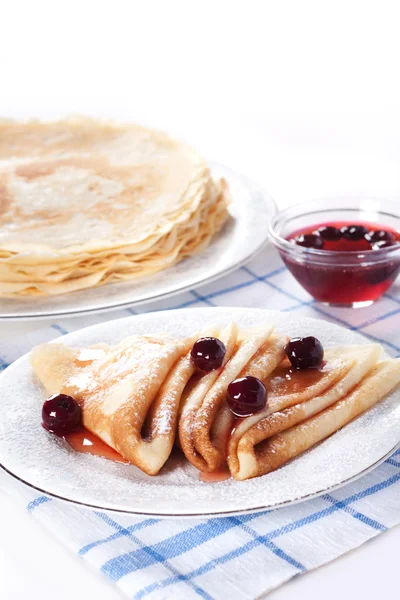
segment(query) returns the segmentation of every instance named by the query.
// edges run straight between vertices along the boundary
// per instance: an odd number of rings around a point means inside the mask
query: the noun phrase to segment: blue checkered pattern
[[[64,504],[17,486],[28,502],[28,510],[65,543],[123,590],[129,598],[154,600],[204,598],[210,600],[250,600],[258,597],[294,576],[328,562],[400,522],[400,450],[372,472],[361,479],[331,494],[287,508],[255,514],[206,520],[179,520],[138,519],[125,515],[110,515]],[[377,303],[371,307],[357,310],[321,307],[295,282],[273,251],[266,251],[253,260],[249,265],[218,281],[167,300],[137,308],[120,310],[104,315],[92,315],[62,319],[55,324],[47,321],[24,324],[2,325],[3,334],[0,346],[0,370],[36,344],[53,339],[68,332],[106,320],[148,311],[196,306],[243,306],[294,311],[300,315],[326,319],[360,332],[371,340],[380,342],[391,355],[400,355],[400,286],[395,286]]]

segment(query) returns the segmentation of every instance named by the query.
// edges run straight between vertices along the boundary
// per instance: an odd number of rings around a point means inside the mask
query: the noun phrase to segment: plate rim
[[[68,498],[49,492],[26,481],[8,469],[0,462],[0,468],[18,482],[49,497],[63,502],[73,506],[78,506],[93,510],[99,510],[106,512],[133,515],[139,517],[165,519],[183,519],[188,520],[192,519],[213,518],[221,518],[249,514],[268,512],[282,508],[302,503],[319,497],[325,494],[339,489],[356,481],[376,468],[383,463],[395,453],[400,447],[400,441],[396,446],[374,463],[359,473],[337,484],[323,489],[311,494],[291,500],[285,501],[272,506],[264,506],[231,511],[222,511],[207,513],[160,513],[144,512],[125,509],[109,508],[105,508],[96,504],[92,504]]]
[[[233,272],[249,261],[266,247],[269,245],[269,238],[268,229],[266,226],[264,238],[255,249],[248,253],[231,265],[209,276],[206,276],[195,282],[182,285],[173,290],[150,296],[146,298],[138,300],[129,300],[107,306],[81,309],[73,309],[66,312],[61,309],[53,312],[40,312],[28,314],[17,314],[12,312],[0,314],[0,321],[8,322],[17,321],[30,321],[36,319],[44,320],[61,317],[72,317],[90,314],[100,314],[123,308],[133,307],[155,302],[178,295],[196,287],[211,283]],[[278,210],[276,202],[270,194],[266,191],[262,185],[238,171],[213,160],[206,160],[212,172],[212,168],[221,169],[231,176],[239,179],[248,189],[255,188],[261,194],[265,205],[271,218],[276,214]]]
[[[0,461],[0,469],[20,483],[45,495],[71,505],[82,506],[91,510],[101,510],[107,512],[133,515],[138,517],[167,519],[182,518],[186,519],[219,518],[270,511],[293,505],[316,498],[324,494],[341,488],[357,480],[375,469],[400,448],[400,439],[399,442],[381,457],[361,471],[336,484],[303,496],[274,504],[227,511],[184,513],[143,512],[143,510],[127,509],[112,507],[105,507],[99,504],[81,501],[70,497],[62,496],[44,489],[25,480]],[[263,313],[281,313],[282,311],[252,307],[234,307],[216,307],[184,308],[171,310],[151,311],[118,319],[112,322],[132,320],[136,318],[147,319],[156,314],[160,316],[164,314],[171,316],[178,312],[206,311],[224,313],[225,311],[238,312],[242,310]],[[102,321],[102,322],[81,328],[57,338],[57,344],[66,337],[79,335],[81,331],[101,329],[110,321]],[[0,374],[0,381],[9,369],[13,370],[18,368],[19,363],[28,359],[30,352],[27,352],[16,360]],[[313,317],[302,317],[317,322],[323,319]],[[341,329],[347,329],[340,324],[332,323]],[[357,332],[358,336],[368,341],[361,333]]]

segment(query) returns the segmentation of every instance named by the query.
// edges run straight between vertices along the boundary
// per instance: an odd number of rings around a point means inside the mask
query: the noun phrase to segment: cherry
[[[55,435],[62,436],[72,432],[80,426],[81,422],[81,408],[74,398],[65,394],[56,394],[47,399],[44,403],[42,409],[42,424],[44,428]]]
[[[383,241],[391,241],[395,239],[395,235],[392,232],[384,230],[378,230],[374,231],[371,231],[365,236],[367,240],[368,241],[372,243]]]
[[[267,400],[267,390],[260,380],[251,376],[247,376],[234,380],[229,384],[227,392],[227,403],[231,410],[236,416],[243,417],[256,413],[265,408]]]
[[[343,226],[340,231],[343,237],[348,240],[353,241],[358,241],[365,237],[368,232],[367,228],[362,225],[351,224],[351,225]]]
[[[400,244],[398,242],[394,240],[388,239],[389,240],[384,240],[378,241],[372,244],[372,249],[374,250],[378,250],[384,248],[392,247]]]
[[[193,346],[191,352],[191,359],[193,363],[200,371],[207,372],[217,369],[221,366],[226,352],[226,348],[222,341],[213,337],[204,337],[196,341]]]
[[[324,244],[322,237],[320,236],[318,232],[313,232],[313,233],[301,235],[294,238],[294,242],[298,245],[303,247],[317,249],[322,249]]]
[[[320,366],[323,360],[324,354],[323,346],[318,339],[312,336],[300,337],[291,339],[286,346],[285,352],[289,360],[294,368],[301,370],[309,368],[314,368]]]
[[[330,241],[335,241],[339,240],[342,236],[342,234],[341,230],[333,226],[324,226],[319,228],[317,231],[321,237],[325,240]]]

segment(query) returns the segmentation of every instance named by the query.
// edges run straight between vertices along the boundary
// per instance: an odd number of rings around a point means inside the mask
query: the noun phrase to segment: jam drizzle
[[[229,470],[226,465],[212,472],[200,472],[199,477],[200,481],[207,483],[212,483],[224,481],[230,479],[231,475]]]
[[[63,436],[66,441],[75,451],[101,457],[116,462],[128,464],[130,463],[125,459],[115,450],[109,446],[98,437],[83,427],[78,430]]]
[[[305,389],[317,384],[327,373],[326,366],[326,362],[323,361],[319,367],[302,370],[294,369],[287,359],[276,368],[266,380],[265,383],[268,391],[275,396],[288,395],[302,392]]]

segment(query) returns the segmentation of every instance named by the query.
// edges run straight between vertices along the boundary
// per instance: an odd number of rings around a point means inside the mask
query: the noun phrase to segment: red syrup
[[[128,464],[130,463],[125,459],[115,450],[108,445],[95,435],[83,427],[78,430],[67,435],[63,436],[66,441],[71,447],[74,450],[81,453],[86,453],[104,458],[116,462]],[[200,480],[207,483],[223,481],[229,479],[231,475],[226,465],[210,473],[204,473],[202,472],[198,475]]]
[[[82,453],[87,453],[93,455],[102,457],[115,462],[119,462],[129,464],[127,460],[122,457],[118,452],[109,446],[99,438],[82,426],[80,429],[64,436],[64,438],[71,447],[76,451]]]
[[[201,472],[199,476],[200,480],[207,483],[213,483],[228,480],[231,476],[230,472],[227,466],[225,466],[212,472]]]
[[[287,267],[303,287],[317,300],[324,303],[343,305],[351,305],[359,303],[367,304],[376,300],[392,285],[400,270],[400,254],[392,255],[389,251],[387,256],[374,264],[374,255],[373,242],[369,240],[367,235],[357,239],[348,239],[342,234],[339,239],[323,239],[323,248],[318,248],[319,252],[330,251],[325,264],[318,264],[312,253],[301,262],[294,261],[290,254],[280,253]],[[358,222],[338,221],[320,223],[297,230],[288,236],[287,240],[295,242],[296,238],[301,240],[300,236],[312,234],[324,227],[334,227],[338,229],[354,224],[365,227],[368,232],[381,231],[387,232],[391,239],[390,245],[400,241],[400,233],[390,227],[368,222]],[[355,260],[349,255],[334,257],[333,252],[342,252],[355,253]],[[363,258],[357,259],[357,253],[362,255],[365,251],[369,251]]]

